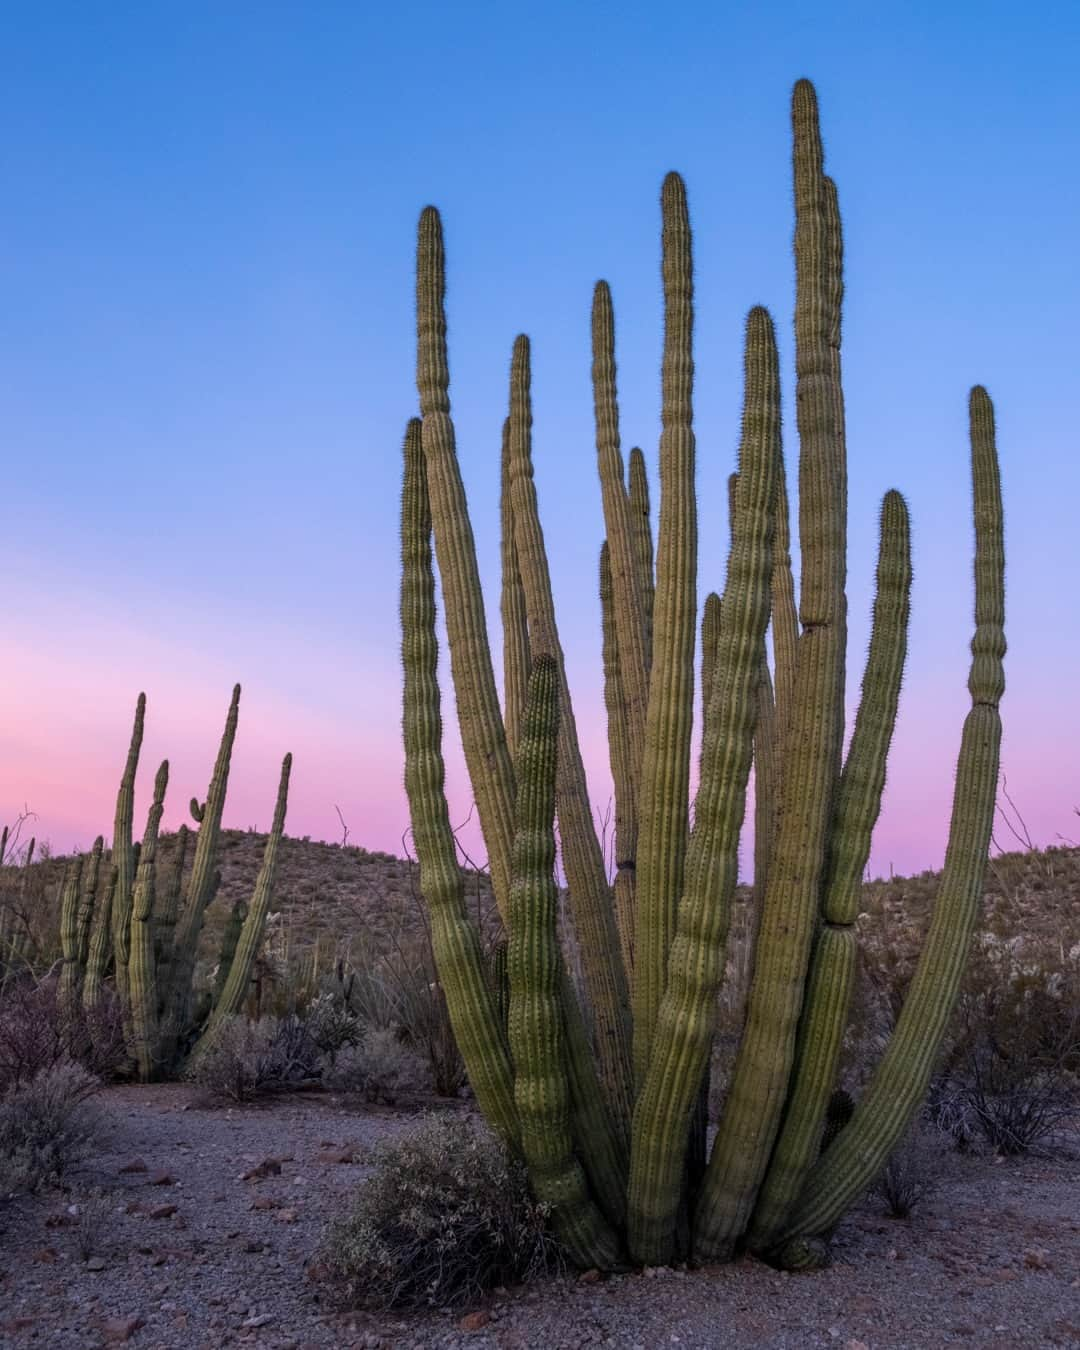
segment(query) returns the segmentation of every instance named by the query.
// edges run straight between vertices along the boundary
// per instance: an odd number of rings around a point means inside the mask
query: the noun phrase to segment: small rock
[[[1025,1266],[1032,1269],[1045,1270],[1052,1269],[1048,1251],[1038,1246],[1025,1250],[1023,1258]]]
[[[88,1271],[102,1271],[106,1269],[106,1262],[102,1257],[94,1256],[86,1260],[85,1267]]]
[[[265,1195],[257,1195],[253,1200],[250,1206],[251,1209],[257,1211],[264,1211],[273,1209],[278,1207],[279,1201],[273,1197]]]
[[[146,1207],[141,1201],[133,1200],[127,1203],[124,1208],[124,1212],[129,1215],[137,1215],[146,1213]]]
[[[326,1165],[341,1164],[353,1164],[356,1160],[355,1149],[351,1147],[338,1148],[334,1147],[328,1148],[323,1147],[315,1156],[315,1162]]]
[[[281,1161],[274,1157],[268,1157],[243,1173],[240,1179],[245,1181],[262,1179],[274,1175],[280,1175],[282,1170]]]
[[[253,1329],[262,1327],[267,1325],[274,1320],[273,1315],[267,1313],[249,1317],[241,1324],[244,1329]]]
[[[293,1208],[282,1208],[275,1215],[276,1221],[283,1223],[291,1224],[297,1222],[299,1215],[298,1209]]]
[[[107,1319],[102,1326],[102,1332],[106,1341],[110,1343],[118,1343],[127,1342],[144,1324],[144,1319],[137,1315],[132,1317]]]
[[[148,1184],[154,1186],[170,1186],[176,1184],[176,1178],[167,1171],[161,1170],[153,1174],[149,1179]]]
[[[594,1284],[600,1281],[601,1277],[600,1270],[593,1268],[583,1272],[578,1278],[578,1283],[587,1285]]]
[[[123,1164],[118,1170],[120,1174],[144,1173],[148,1171],[147,1163],[140,1157],[136,1157]]]
[[[42,1247],[34,1252],[31,1259],[35,1264],[50,1264],[55,1263],[58,1258],[58,1253],[55,1248],[49,1247]]]
[[[490,1322],[490,1314],[485,1310],[479,1310],[462,1316],[459,1322],[459,1329],[468,1333],[480,1330]]]
[[[1008,1267],[1004,1267],[994,1272],[994,1279],[998,1282],[1012,1282],[1019,1278],[1019,1273],[1013,1269]]]
[[[149,1211],[149,1217],[153,1219],[162,1219],[170,1217],[177,1212],[177,1204],[165,1203],[153,1206]]]

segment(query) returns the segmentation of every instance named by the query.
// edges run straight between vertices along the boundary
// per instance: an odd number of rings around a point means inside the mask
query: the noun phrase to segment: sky
[[[884,804],[868,869],[876,876],[940,866],[964,712],[973,608],[966,392],[983,382],[996,402],[1006,510],[1008,646],[1002,763],[1009,794],[1037,845],[1080,837],[1079,548],[1080,465],[1075,340],[1080,294],[1076,247],[1080,217],[1080,9],[1073,4],[799,3],[417,3],[50,3],[9,5],[0,57],[0,176],[6,197],[0,236],[0,407],[5,654],[0,666],[0,821],[31,808],[37,833],[63,852],[109,832],[136,696],[149,697],[136,818],[141,819],[160,758],[173,764],[165,827],[175,828],[208,781],[233,682],[244,685],[225,824],[268,827],[282,754],[295,754],[287,832],[339,840],[342,814],[352,843],[399,853],[407,820],[400,735],[397,518],[402,428],[415,409],[413,271],[416,217],[427,202],[441,208],[447,239],[451,398],[492,625],[498,616],[498,457],[511,345],[518,331],[532,336],[536,475],[567,662],[594,803],[602,814],[611,794],[602,711],[596,557],[602,530],[588,371],[592,284],[604,276],[614,290],[623,444],[644,447],[656,493],[660,353],[659,186],[669,168],[685,176],[695,237],[696,393],[701,593],[723,587],[727,478],[738,435],[742,319],[753,303],[770,307],[780,336],[788,466],[794,465],[789,96],[794,79],[808,75],[819,89],[828,170],[838,183],[846,246],[844,367],[850,465],[849,698],[852,716],[868,635],[878,501],[896,486],[911,504],[915,576],[908,664]],[[472,801],[451,724],[446,735],[452,817],[465,821]]]

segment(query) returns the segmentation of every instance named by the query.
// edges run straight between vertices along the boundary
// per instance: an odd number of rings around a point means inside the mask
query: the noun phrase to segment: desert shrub
[[[304,1018],[304,1023],[307,1034],[320,1053],[333,1063],[338,1053],[347,1047],[357,1047],[362,1035],[360,1020],[345,998],[332,991],[327,991],[314,996],[308,1005]]]
[[[941,1136],[918,1121],[908,1132],[890,1156],[885,1166],[870,1188],[870,1193],[883,1201],[891,1217],[902,1219],[909,1217],[917,1205],[936,1190],[942,1173]]]
[[[1074,1126],[1080,1109],[1080,965],[1068,954],[1046,942],[1032,943],[985,934],[972,955],[958,1005],[952,1041],[932,1098],[939,1124],[944,1117],[954,1138],[970,1140],[977,1132],[1000,1154],[1022,1154],[1060,1130]]]
[[[393,1105],[401,1098],[431,1090],[432,1084],[429,1062],[410,1045],[402,1042],[397,1027],[368,1027],[357,1042],[341,1049],[325,1066],[323,1072],[323,1084],[336,1092],[361,1095],[366,1101]]]
[[[71,1008],[64,1007],[59,994],[59,983],[54,974],[38,980],[29,974],[8,982],[0,995],[0,1094],[31,1080],[46,1068],[75,1062],[96,1078],[106,1079],[117,1073],[126,1061],[123,1028],[123,1011],[119,1000],[110,989],[103,990],[100,1003],[88,1011],[77,1000]]]
[[[37,1190],[42,1184],[59,1180],[84,1155],[96,1132],[97,1118],[88,1101],[100,1083],[81,1066],[70,1061],[53,1063],[33,1076],[10,1085],[0,1098],[0,1191]]]
[[[104,1236],[115,1202],[108,1193],[99,1188],[91,1189],[77,1189],[72,1192],[68,1213],[72,1220],[69,1232],[72,1243],[79,1258],[84,1261],[95,1255],[103,1255],[105,1242]]]
[[[318,1081],[320,1073],[319,1052],[300,1019],[293,1016],[278,1019],[267,1017],[251,1023],[240,1015],[224,1019],[212,1041],[189,1068],[188,1076],[201,1090],[206,1102],[247,1102],[268,1094],[292,1091],[309,1086]]]
[[[373,1173],[356,1193],[349,1213],[327,1225],[318,1262],[337,1299],[347,1306],[385,1309],[456,1305],[469,1302],[494,1286],[533,1279],[560,1266],[560,1252],[546,1228],[546,1214],[529,1196],[524,1170],[486,1128],[459,1119],[433,1118],[403,1139],[382,1142],[372,1153]]]

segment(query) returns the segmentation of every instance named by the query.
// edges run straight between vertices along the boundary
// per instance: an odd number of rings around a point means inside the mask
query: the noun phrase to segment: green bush
[[[546,1228],[546,1212],[529,1197],[524,1168],[509,1159],[501,1144],[483,1127],[456,1118],[432,1118],[405,1138],[381,1143],[372,1153],[373,1172],[356,1194],[349,1212],[326,1227],[318,1262],[336,1299],[347,1306],[377,1309],[443,1307],[467,1303],[496,1285],[522,1282],[561,1267],[561,1253]]]

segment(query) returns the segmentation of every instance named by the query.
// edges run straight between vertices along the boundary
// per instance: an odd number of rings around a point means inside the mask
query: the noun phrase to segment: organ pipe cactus
[[[146,695],[139,696],[131,742],[119,790],[107,887],[101,884],[103,842],[99,837],[85,867],[82,859],[69,867],[62,896],[61,935],[64,959],[60,991],[68,1002],[79,996],[88,1010],[100,1002],[110,976],[124,1008],[127,1044],[138,1076],[144,1081],[178,1069],[192,1046],[205,1048],[223,1016],[239,1011],[265,931],[284,826],[291,756],[284,759],[273,821],[251,901],[235,934],[227,935],[222,981],[206,1000],[195,995],[194,978],[196,955],[206,912],[220,886],[217,858],[231,753],[237,727],[240,686],[235,686],[206,801],[193,803],[192,813],[200,820],[190,877],[185,889],[184,874],[191,832],[185,824],[179,828],[171,858],[163,865],[158,845],[168,779],[167,761],[158,771],[142,844],[131,842],[135,781],[145,721]],[[124,879],[130,866],[130,887]]]
[[[976,915],[994,809],[1005,649],[1002,515],[992,404],[981,387],[970,398],[976,542],[976,635],[945,870],[925,949],[891,1042],[855,1111],[835,1112],[838,1050],[847,1022],[855,955],[858,888],[879,808],[905,656],[911,574],[906,504],[891,490],[883,502],[872,638],[851,745],[844,757],[847,471],[840,352],[843,249],[835,184],[825,174],[814,87],[800,80],[793,93],[800,592],[796,605],[779,414],[780,386],[772,318],[758,307],[747,318],[743,428],[731,508],[731,548],[723,600],[709,596],[702,631],[702,749],[692,831],[688,798],[697,588],[691,236],[684,184],[672,173],[662,187],[664,332],[658,536],[654,553],[643,455],[621,460],[611,291],[598,283],[592,313],[594,407],[605,531],[600,564],[604,682],[616,799],[616,885],[600,875],[557,628],[533,478],[528,338],[516,339],[503,452],[502,530],[505,709],[498,708],[478,569],[450,414],[441,222],[433,207],[420,216],[417,275],[419,421],[408,426],[402,527],[405,777],[424,893],[432,913],[440,977],[481,1109],[526,1164],[574,1258],[586,1266],[719,1259],[746,1247],[789,1269],[827,1260],[827,1235],[899,1141],[922,1097],[956,994]],[[500,913],[509,930],[510,1037],[465,910],[443,787],[430,534],[435,535],[461,733]],[[707,1167],[698,1166],[702,1113],[751,764],[757,788],[753,968],[741,1046]],[[595,1052],[594,1070],[581,1009],[556,940],[551,825],[553,791]]]

